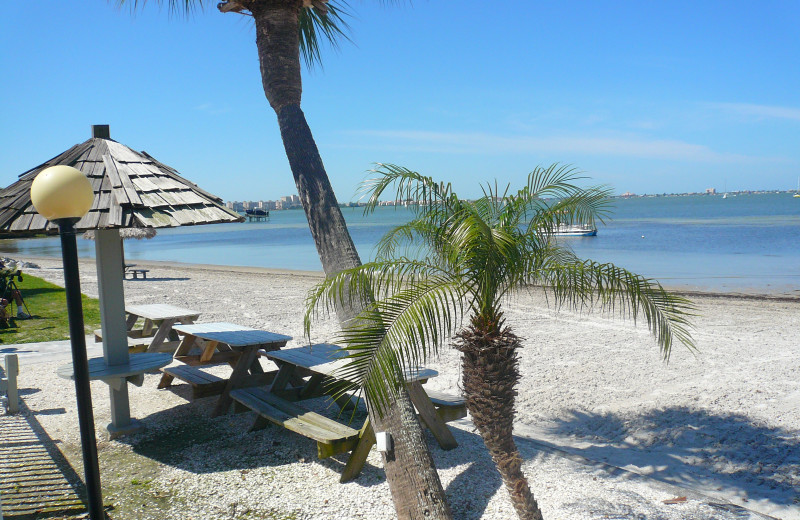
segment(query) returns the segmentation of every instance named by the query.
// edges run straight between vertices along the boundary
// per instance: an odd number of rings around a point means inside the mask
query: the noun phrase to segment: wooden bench
[[[129,382],[137,386],[141,386],[144,378],[144,373],[159,369],[170,363],[173,359],[168,354],[160,353],[139,353],[130,356],[129,362],[115,365],[107,365],[103,357],[92,358],[88,360],[89,380],[102,380],[117,391]],[[72,362],[58,368],[55,373],[61,378],[74,380],[74,372]]]
[[[443,392],[426,389],[427,394],[436,409],[438,415],[446,422],[457,420],[467,416],[467,411],[465,401],[463,397],[457,396]]]
[[[309,438],[317,442],[318,458],[325,458],[334,455],[351,451],[355,448],[359,440],[359,431],[348,426],[309,410],[300,405],[285,400],[260,388],[241,388],[230,391],[230,396],[237,402],[255,411],[259,417]],[[257,419],[252,429],[258,429],[263,427],[267,424],[262,420]]]
[[[128,342],[129,353],[140,353],[149,351],[154,352],[160,352],[173,353],[179,345],[180,341],[164,341],[156,349],[150,349],[151,343],[154,333],[149,335],[142,334],[142,330],[129,331]],[[94,332],[95,343],[102,343],[102,330],[97,328]]]
[[[183,364],[174,364],[160,369],[163,373],[186,382],[191,386],[193,399],[216,395],[220,395],[224,391],[227,380],[212,374],[203,371],[196,367]],[[169,387],[171,383],[170,379],[170,383],[163,386],[159,384],[158,389]]]

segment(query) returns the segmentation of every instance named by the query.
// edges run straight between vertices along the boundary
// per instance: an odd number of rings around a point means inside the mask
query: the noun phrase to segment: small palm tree
[[[373,210],[388,187],[396,187],[396,200],[414,200],[415,219],[388,232],[377,246],[377,260],[327,278],[309,294],[306,328],[318,312],[331,312],[337,305],[358,303],[366,310],[343,329],[341,336],[351,359],[341,376],[363,391],[369,402],[380,411],[400,384],[402,371],[423,362],[449,341],[461,352],[463,389],[466,405],[508,489],[520,519],[542,519],[541,512],[521,468],[521,458],[512,436],[518,368],[518,352],[522,342],[505,323],[501,303],[515,292],[541,285],[556,305],[580,310],[597,304],[636,319],[643,315],[667,360],[674,340],[694,349],[689,329],[690,301],[666,292],[660,284],[615,266],[579,260],[569,248],[553,239],[552,231],[562,223],[602,221],[607,215],[609,190],[599,187],[583,189],[574,184],[579,178],[573,169],[557,165],[532,171],[527,185],[513,195],[488,186],[478,201],[461,200],[449,186],[396,165],[379,165],[376,176],[362,186],[368,197],[367,211]]]

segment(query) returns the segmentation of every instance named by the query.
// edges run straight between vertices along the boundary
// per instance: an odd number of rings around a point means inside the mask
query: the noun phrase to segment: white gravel
[[[597,314],[553,313],[540,295],[525,295],[507,305],[506,318],[524,340],[516,431],[530,484],[548,520],[597,519],[723,519],[761,518],[751,510],[787,520],[800,520],[800,340],[800,300],[697,296],[697,356],[678,346],[666,365],[645,328]],[[162,500],[157,507],[143,502],[140,518],[244,519],[249,518],[348,519],[390,519],[394,511],[379,456],[373,449],[363,475],[346,485],[338,482],[344,457],[318,460],[311,441],[276,427],[247,433],[252,417],[246,414],[210,419],[214,398],[188,403],[185,385],[172,392],[156,390],[157,376],[148,374],[142,387],[130,387],[132,415],[147,424],[146,433],[99,444],[103,475],[128,471],[122,461],[129,451],[156,460],[157,472],[148,479],[147,492]],[[256,269],[148,263],[149,279],[124,281],[127,303],[169,303],[198,310],[202,321],[228,321],[292,335],[290,346],[301,345],[304,295],[320,275]],[[429,437],[432,454],[457,519],[510,519],[516,517],[487,452],[468,421],[452,423],[460,447],[446,453]],[[20,380],[26,406],[76,466],[80,463],[74,388],[54,375],[60,361],[27,364],[23,356]],[[449,349],[429,365],[441,373],[427,385],[455,392],[459,379],[457,353]],[[92,383],[98,439],[110,419],[107,386]],[[41,266],[26,272],[61,284],[60,260],[25,258]],[[81,262],[82,292],[97,296],[94,263]],[[329,321],[315,327],[313,341],[327,341],[335,331],[335,322]],[[662,501],[686,495],[685,503],[667,505]],[[109,499],[124,500],[125,488]],[[171,453],[162,446],[178,446]]]

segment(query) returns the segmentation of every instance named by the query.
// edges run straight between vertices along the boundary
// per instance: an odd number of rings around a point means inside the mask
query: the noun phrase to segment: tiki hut
[[[45,233],[58,234],[58,227],[37,213],[31,202],[30,187],[37,175],[47,167],[58,165],[72,166],[85,174],[91,183],[96,196],[90,210],[74,227],[79,231],[94,231],[104,356],[105,363],[110,366],[130,364],[126,326],[123,281],[123,253],[120,229],[157,228],[244,221],[241,215],[224,207],[221,199],[206,192],[145,152],[138,152],[111,139],[108,125],[94,125],[90,139],[21,174],[18,181],[0,191],[0,235],[29,236]],[[130,419],[127,380],[111,384],[112,424],[108,426],[109,433],[114,436],[136,430],[140,427]]]

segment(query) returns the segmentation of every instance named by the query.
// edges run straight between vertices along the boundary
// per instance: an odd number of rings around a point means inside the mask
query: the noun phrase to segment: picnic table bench
[[[312,411],[298,402],[329,394],[327,384],[342,376],[337,372],[346,362],[343,358],[347,353],[337,345],[327,344],[317,344],[311,346],[265,352],[264,356],[278,364],[279,370],[268,389],[251,387],[234,389],[229,393],[232,399],[257,413],[251,430],[261,429],[269,423],[274,423],[316,441],[319,459],[337,454],[351,452],[339,481],[346,482],[358,476],[375,441],[375,434],[368,418],[359,430]],[[439,374],[434,370],[421,367],[405,374],[406,387],[422,422],[429,428],[443,449],[457,448],[457,441],[444,423],[467,416],[463,398],[440,392],[427,393],[421,385],[429,379]],[[289,387],[290,383],[297,386]]]
[[[261,416],[278,425],[312,439],[317,442],[318,456],[324,458],[341,453],[352,451],[356,446],[359,440],[359,430],[355,429],[307,409],[302,406],[278,396],[263,388],[256,388],[252,387],[232,390],[230,395],[234,400],[255,411]]]

